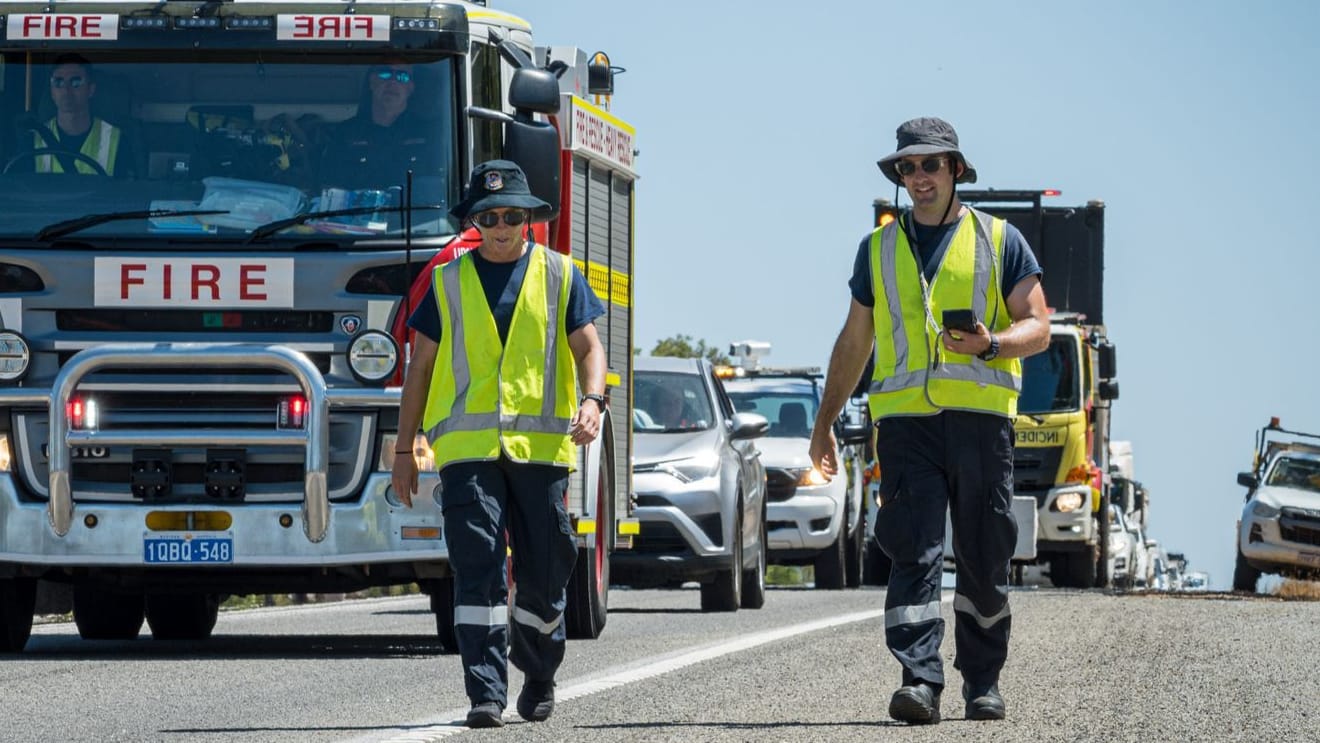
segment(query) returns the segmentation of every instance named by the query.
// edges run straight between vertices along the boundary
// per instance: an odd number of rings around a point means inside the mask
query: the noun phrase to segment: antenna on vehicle
[[[414,279],[411,267],[412,263],[412,226],[413,184],[414,172],[411,168],[406,171],[404,198],[405,208],[403,214],[405,250],[405,284],[404,302],[405,318],[403,328],[403,359],[405,369],[410,360],[411,354],[411,344],[407,322],[411,316],[411,285]]]

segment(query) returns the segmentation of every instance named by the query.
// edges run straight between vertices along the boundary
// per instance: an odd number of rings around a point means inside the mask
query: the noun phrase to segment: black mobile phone
[[[970,333],[977,333],[977,319],[973,311],[969,309],[957,309],[955,310],[944,310],[942,318],[944,327],[951,330],[957,330]]]

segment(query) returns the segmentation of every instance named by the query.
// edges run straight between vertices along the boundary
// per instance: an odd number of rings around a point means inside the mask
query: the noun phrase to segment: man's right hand
[[[392,467],[391,485],[399,498],[406,507],[412,508],[412,495],[418,491],[418,474],[416,461],[413,455],[396,453]]]
[[[837,443],[832,427],[826,426],[823,431],[814,429],[810,445],[809,452],[813,466],[828,480],[832,480],[838,472],[838,464],[836,456],[837,448]]]

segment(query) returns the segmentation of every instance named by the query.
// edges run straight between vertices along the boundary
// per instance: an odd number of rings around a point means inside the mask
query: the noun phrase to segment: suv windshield
[[[714,417],[712,405],[702,378],[696,374],[636,371],[634,377],[634,406],[633,411],[634,429],[639,433],[675,433],[709,429],[713,425]]]
[[[412,234],[431,237],[455,232],[444,207],[456,200],[461,183],[453,178],[457,149],[452,123],[458,119],[454,63],[447,57],[387,58],[232,50],[183,55],[158,49],[89,59],[73,54],[5,53],[0,98],[8,131],[2,140],[0,237],[30,239],[47,227],[91,214],[112,217],[56,234],[76,233],[75,240],[102,237],[149,237],[234,240],[270,223],[308,213],[363,208],[366,213],[310,219],[275,232],[269,239],[373,238],[401,235],[406,171],[414,171],[412,203],[416,208]],[[214,213],[170,217],[160,212],[207,211]]]
[[[1279,457],[1273,466],[1265,484],[1272,486],[1277,486],[1308,490],[1314,492],[1320,492],[1320,461],[1288,457]]]
[[[762,384],[752,380],[740,380],[726,385],[729,396],[737,412],[750,412],[765,416],[771,424],[766,436],[785,438],[809,438],[819,404],[813,387],[804,385],[786,385],[779,380]]]
[[[1035,414],[1074,411],[1080,407],[1081,394],[1078,373],[1078,361],[1075,342],[1070,336],[1062,335],[1053,337],[1047,350],[1025,358],[1023,362],[1023,385],[1018,404],[1019,412],[1023,414]]]

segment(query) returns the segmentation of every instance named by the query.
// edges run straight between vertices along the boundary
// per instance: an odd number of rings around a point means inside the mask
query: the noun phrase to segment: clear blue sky
[[[1320,4],[1298,0],[1267,2],[943,2],[640,2],[491,0],[491,6],[529,19],[538,42],[603,50],[628,72],[618,78],[612,110],[638,129],[637,253],[635,285],[637,346],[649,350],[658,339],[684,333],[718,346],[749,337],[774,343],[770,364],[825,364],[848,307],[847,281],[857,244],[869,229],[872,198],[895,194],[873,163],[894,149],[894,130],[903,119],[934,114],[952,122],[984,188],[1061,188],[1060,205],[1103,199],[1107,207],[1106,315],[1119,351],[1121,395],[1114,408],[1115,438],[1134,441],[1136,473],[1152,492],[1151,535],[1210,575],[1213,587],[1226,588],[1232,576],[1235,522],[1244,496],[1234,474],[1250,466],[1254,430],[1277,414],[1287,427],[1320,432],[1318,334],[1308,326],[1320,316],[1320,243],[1309,221],[1319,202]]]

